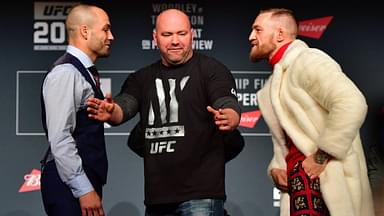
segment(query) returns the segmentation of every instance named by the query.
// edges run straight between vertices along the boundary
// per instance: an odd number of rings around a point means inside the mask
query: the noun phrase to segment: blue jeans
[[[146,208],[145,216],[224,216],[224,201],[217,199],[201,199],[197,200],[191,200],[175,205],[159,206],[154,207],[156,208],[148,207]]]

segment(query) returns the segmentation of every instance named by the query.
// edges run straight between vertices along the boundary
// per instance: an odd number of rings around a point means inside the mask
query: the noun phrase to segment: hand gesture
[[[111,93],[108,93],[103,101],[97,98],[92,97],[87,100],[87,111],[89,112],[88,116],[93,119],[105,122],[111,120],[113,111],[115,107],[115,105],[112,99],[112,97]]]
[[[225,131],[231,131],[235,129],[238,125],[240,121],[240,117],[238,113],[234,110],[230,108],[225,108],[216,110],[210,106],[209,107],[208,105],[207,110],[212,113],[216,124],[220,130]]]

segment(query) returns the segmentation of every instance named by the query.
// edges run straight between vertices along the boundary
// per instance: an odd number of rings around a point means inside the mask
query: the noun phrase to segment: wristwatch
[[[327,153],[321,150],[318,150],[315,154],[314,159],[317,164],[321,164],[321,165],[325,163],[330,157]]]

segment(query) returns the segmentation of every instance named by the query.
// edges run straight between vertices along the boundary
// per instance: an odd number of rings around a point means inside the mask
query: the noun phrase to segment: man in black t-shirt
[[[240,107],[237,101],[235,81],[231,73],[224,65],[213,58],[192,51],[192,30],[188,16],[179,10],[170,9],[164,11],[157,17],[156,28],[153,35],[160,52],[160,60],[133,73],[125,81],[119,94],[113,100],[110,96],[105,100],[92,99],[88,100],[88,109],[90,117],[102,121],[107,121],[113,125],[120,124],[134,117],[136,113],[140,113],[140,125],[144,132],[140,138],[144,143],[145,206],[147,216],[178,215],[222,216],[224,214],[223,203],[226,198],[225,189],[225,146],[226,134],[236,129],[240,120]]]

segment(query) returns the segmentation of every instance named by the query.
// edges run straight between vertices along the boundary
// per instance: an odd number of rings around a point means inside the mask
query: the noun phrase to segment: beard
[[[268,60],[271,54],[275,51],[277,47],[274,43],[274,37],[272,33],[266,40],[261,40],[266,42],[260,42],[260,39],[258,44],[251,47],[249,57],[252,62],[258,62],[262,60],[262,59],[266,59]]]
[[[98,55],[98,58],[105,58],[109,57],[110,53],[109,52],[107,53],[102,53]]]
[[[104,47],[102,49],[98,50],[98,51],[97,53],[99,58],[105,58],[109,56],[110,54],[110,48]]]
[[[263,59],[268,59],[273,51],[277,48],[276,47],[274,44],[270,43],[267,44],[258,46],[254,46],[252,47],[249,55],[249,59],[253,62],[258,62],[262,60]]]
[[[259,54],[254,52],[251,50],[249,56],[250,61],[254,63],[255,63],[259,62],[265,58],[265,57]]]

